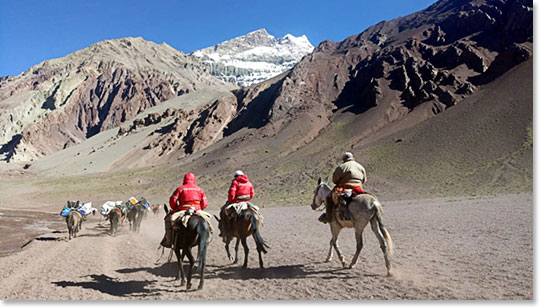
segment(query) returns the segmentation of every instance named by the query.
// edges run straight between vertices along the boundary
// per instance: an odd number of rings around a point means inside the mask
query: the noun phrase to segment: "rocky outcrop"
[[[132,118],[144,110],[171,98],[211,86],[227,86],[207,73],[205,68],[197,59],[193,59],[176,50],[164,43],[160,45],[136,37],[101,42],[62,58],[46,61],[31,68],[21,75],[3,78],[0,82],[0,98],[2,105],[0,116],[0,144],[6,144],[19,137],[18,151],[3,155],[4,160],[26,160],[42,156],[77,143],[102,131],[115,127]]]
[[[237,102],[235,95],[230,94],[216,100],[212,103],[198,110],[193,110],[189,112],[182,110],[167,111],[161,116],[157,115],[153,115],[154,120],[148,119],[151,114],[143,120],[135,120],[131,129],[132,131],[136,125],[143,126],[154,123],[159,118],[171,116],[175,117],[174,121],[169,125],[157,132],[161,135],[144,148],[147,149],[155,150],[158,156],[174,152],[179,152],[185,155],[193,153],[202,149],[220,140],[224,135],[224,128],[236,114]]]

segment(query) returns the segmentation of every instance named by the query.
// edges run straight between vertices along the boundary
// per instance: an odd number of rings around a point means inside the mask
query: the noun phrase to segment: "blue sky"
[[[429,6],[435,0],[389,0],[367,1],[360,0],[312,1],[281,0],[265,1],[248,0],[192,1],[153,0],[149,1],[99,0],[0,0],[0,76],[16,75],[47,59],[61,57],[99,41],[130,36],[139,36],[158,43],[166,42],[175,48],[187,53],[202,48],[214,45],[225,40],[265,27],[269,33],[277,37],[290,33],[296,36],[306,34],[314,46],[325,40],[340,41],[351,35],[357,34],[380,21],[404,16]]]

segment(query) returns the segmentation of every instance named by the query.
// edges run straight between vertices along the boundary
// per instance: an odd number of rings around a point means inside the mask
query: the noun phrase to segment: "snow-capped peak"
[[[302,57],[311,52],[314,48],[305,35],[296,37],[288,33],[282,37],[277,39],[271,35],[263,28],[244,35],[228,40],[214,46],[195,51],[192,55],[202,58],[203,62],[209,66],[212,74],[221,79],[230,82],[234,82],[242,86],[246,86],[269,79],[293,67]]]

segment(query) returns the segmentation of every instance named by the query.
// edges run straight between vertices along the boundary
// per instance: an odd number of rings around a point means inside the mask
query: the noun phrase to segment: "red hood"
[[[196,179],[194,174],[192,173],[186,173],[184,177],[183,184],[194,184],[196,183]]]
[[[237,177],[236,176],[235,181],[242,183],[247,183],[249,180],[247,176],[248,175],[241,175]]]

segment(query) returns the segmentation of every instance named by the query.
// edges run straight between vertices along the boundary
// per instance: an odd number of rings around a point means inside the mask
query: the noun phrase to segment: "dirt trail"
[[[316,221],[320,213],[305,207],[261,209],[266,219],[261,233],[271,248],[265,258],[266,270],[259,270],[254,241],[249,239],[250,252],[248,269],[242,269],[243,251],[240,247],[240,265],[232,265],[227,259],[221,239],[215,236],[208,250],[205,287],[203,291],[184,291],[174,279],[177,268],[176,262],[166,263],[167,252],[158,264],[154,261],[160,256],[156,248],[163,232],[162,219],[151,215],[143,222],[140,234],[130,233],[128,224],[124,223],[117,237],[109,237],[107,224],[96,216],[85,223],[79,237],[67,242],[67,231],[45,234],[25,246],[20,252],[0,258],[0,299],[7,300],[116,300],[151,299],[167,300],[202,299],[481,299],[533,299],[533,202],[531,193],[484,199],[397,201],[384,203],[385,221],[395,244],[394,260],[396,276],[388,279],[378,243],[368,226],[364,234],[365,243],[356,269],[341,269],[335,255],[332,263],[324,263],[330,238],[329,227]],[[354,238],[352,230],[344,230],[340,237],[340,245],[349,262],[354,252]],[[198,275],[194,275],[194,287],[198,286]]]

